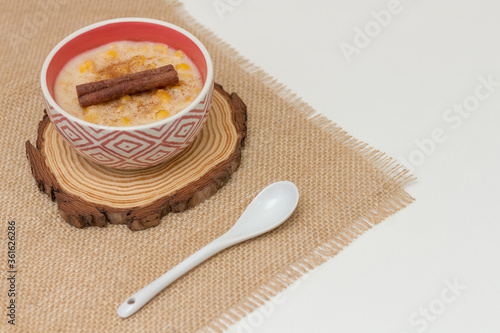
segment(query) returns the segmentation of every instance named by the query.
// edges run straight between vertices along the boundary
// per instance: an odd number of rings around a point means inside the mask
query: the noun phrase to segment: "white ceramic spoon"
[[[196,266],[217,253],[231,246],[267,232],[273,229],[281,224],[292,214],[296,207],[299,199],[299,193],[297,187],[292,183],[288,181],[279,181],[268,186],[258,194],[243,213],[236,223],[230,230],[189,257],[145,287],[130,297],[120,305],[117,311],[118,315],[123,318],[127,318],[139,310],[157,294],[181,276]]]

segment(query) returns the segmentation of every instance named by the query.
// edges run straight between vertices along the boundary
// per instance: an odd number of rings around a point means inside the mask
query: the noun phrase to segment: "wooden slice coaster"
[[[32,172],[39,188],[57,202],[60,213],[64,220],[76,227],[81,228],[89,226],[105,226],[109,223],[114,224],[127,224],[131,230],[141,230],[158,225],[160,219],[169,212],[181,212],[194,206],[212,195],[227,182],[240,164],[241,152],[246,134],[246,106],[235,93],[227,94],[220,85],[216,84],[211,108],[205,124],[193,143],[181,153],[169,161],[150,168],[138,170],[118,170],[101,166],[87,160],[71,149],[57,132],[46,115],[39,124],[36,148],[27,140],[26,145],[27,156],[32,168]]]

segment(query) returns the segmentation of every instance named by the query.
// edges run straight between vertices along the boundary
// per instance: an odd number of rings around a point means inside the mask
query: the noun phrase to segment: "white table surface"
[[[385,152],[410,168],[419,179],[406,187],[415,202],[360,237],[338,255],[308,274],[291,287],[231,328],[228,332],[381,332],[385,333],[442,332],[500,332],[500,220],[498,213],[500,194],[500,18],[500,2],[492,0],[392,0],[276,1],[254,0],[184,0],[185,7],[196,19],[257,65],[286,85],[317,110],[359,139]],[[356,30],[369,29],[369,41]],[[376,21],[372,12],[377,12],[385,27]],[[341,47],[352,52],[346,57]]]

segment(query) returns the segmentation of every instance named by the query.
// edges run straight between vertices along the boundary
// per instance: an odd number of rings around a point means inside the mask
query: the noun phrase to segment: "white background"
[[[385,28],[376,22],[372,13],[389,8],[389,0],[278,1],[250,0],[184,0],[185,7],[195,18],[246,57],[290,88],[316,109],[357,138],[385,152],[413,170],[418,179],[406,188],[417,201],[367,232],[337,256],[313,271],[275,299],[231,328],[229,332],[379,332],[387,333],[440,332],[500,332],[500,219],[498,213],[500,194],[500,85],[492,88],[493,93],[474,106],[476,89],[481,83],[478,76],[500,83],[500,2],[492,0],[475,1],[455,0],[400,0],[397,12],[386,19]],[[357,39],[358,51],[348,60],[341,50],[342,42],[355,46],[356,29],[369,28],[372,36],[368,42]],[[466,102],[473,111],[459,117],[451,108]],[[441,129],[440,143],[430,143],[433,131]],[[450,290],[447,284],[458,284],[466,289]],[[214,8],[226,4],[225,12]],[[429,309],[428,318],[421,313]],[[420,149],[417,142],[427,144]],[[489,92],[483,87],[478,92]]]

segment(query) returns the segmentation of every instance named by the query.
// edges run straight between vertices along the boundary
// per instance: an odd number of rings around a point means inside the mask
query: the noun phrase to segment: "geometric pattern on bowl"
[[[203,100],[195,107],[187,113],[172,123],[140,130],[128,131],[109,129],[101,129],[97,130],[84,124],[73,122],[53,108],[45,101],[48,114],[55,128],[66,140],[82,156],[98,164],[114,168],[125,169],[132,169],[145,168],[166,161],[177,154],[192,142],[201,129],[207,117],[212,99],[214,86],[212,81],[210,90]]]

